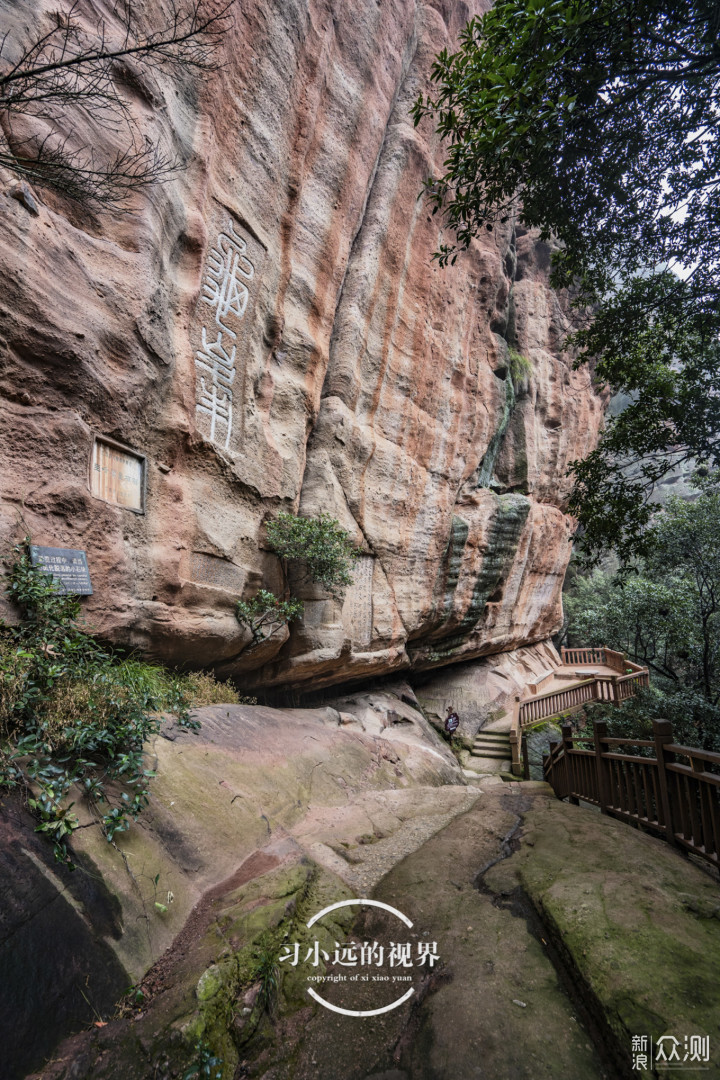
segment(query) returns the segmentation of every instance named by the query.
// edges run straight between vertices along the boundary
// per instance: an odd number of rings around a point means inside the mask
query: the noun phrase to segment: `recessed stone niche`
[[[90,488],[93,495],[102,500],[125,508],[137,513],[145,513],[145,488],[146,458],[131,449],[104,437],[97,436],[93,444],[90,467]]]

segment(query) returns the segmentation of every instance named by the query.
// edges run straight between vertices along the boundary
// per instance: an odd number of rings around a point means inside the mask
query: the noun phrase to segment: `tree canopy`
[[[577,577],[564,600],[570,639],[584,645],[606,645],[623,650],[634,660],[648,666],[661,699],[655,694],[655,715],[664,715],[680,723],[687,737],[701,738],[706,746],[720,746],[720,500],[718,488],[708,482],[706,491],[692,502],[672,496],[647,533],[646,555],[638,562],[635,573],[612,576],[596,569],[591,577]],[[694,724],[695,731],[687,731],[688,722]]]
[[[342,528],[337,520],[324,513],[314,517],[297,516],[286,512],[280,512],[275,519],[267,522],[266,531],[268,546],[285,560],[297,560],[302,563],[310,578],[319,584],[337,599],[341,599],[345,591],[353,582],[353,565],[360,552],[354,544],[348,532]]]
[[[720,463],[720,196],[720,5],[712,0],[501,0],[487,14],[468,23],[456,53],[441,52],[433,67],[434,90],[414,103],[415,123],[430,116],[449,146],[443,175],[429,178],[426,193],[454,231],[454,240],[435,253],[441,264],[453,261],[480,231],[515,218],[555,241],[552,284],[570,289],[580,328],[567,339],[581,364],[592,360],[596,378],[632,395],[630,407],[609,423],[598,449],[574,466],[575,482],[570,509],[577,514],[588,552],[614,545],[623,559],[642,550],[644,529],[652,511],[647,499],[656,481],[682,459]]]

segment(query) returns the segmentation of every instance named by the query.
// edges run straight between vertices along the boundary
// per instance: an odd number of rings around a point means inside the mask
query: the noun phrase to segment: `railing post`
[[[566,770],[567,782],[569,793],[574,789],[574,770],[571,756],[569,753],[573,747],[572,728],[570,724],[563,724],[561,728],[564,757],[566,764]],[[569,801],[575,805],[579,805],[579,799],[571,794],[569,794]]]
[[[554,791],[557,798],[562,799],[565,793],[561,790],[562,786],[562,779],[557,758],[557,749],[561,744],[554,739],[549,742],[549,750],[547,766],[549,770],[548,779]],[[546,765],[544,761],[544,774]]]
[[[511,731],[509,736],[511,752],[511,771],[514,776],[519,776],[522,772],[522,768],[520,752],[520,745],[521,737],[518,731]]]
[[[562,665],[565,666],[566,660],[566,648],[565,646],[561,646],[560,652]]]
[[[617,673],[610,676],[611,682],[611,701],[618,706],[620,703],[618,684],[620,677]]]
[[[530,775],[529,756],[527,734],[522,734],[521,740],[523,769],[523,780],[530,780]]]
[[[607,724],[603,721],[594,720],[593,726],[598,794],[601,813],[608,814],[611,802],[610,791],[609,763],[602,758],[603,748],[603,740],[607,735]]]
[[[514,700],[510,734],[511,754],[511,770],[514,775],[518,776],[522,774],[521,755],[520,757],[522,729],[520,721],[520,704],[521,696],[516,694]]]
[[[666,755],[665,746],[673,741],[673,732],[672,725],[669,721],[661,720],[653,720],[652,723],[658,773],[658,786],[664,821],[666,828],[666,839],[671,845],[679,846],[675,837],[674,816],[666,770]]]

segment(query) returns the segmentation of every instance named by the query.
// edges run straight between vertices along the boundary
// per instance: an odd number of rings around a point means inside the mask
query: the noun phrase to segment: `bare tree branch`
[[[17,174],[91,206],[120,209],[134,190],[171,178],[182,167],[180,162],[141,140],[136,130],[130,105],[121,88],[123,71],[135,62],[147,68],[156,67],[198,72],[218,69],[217,51],[233,20],[232,9],[236,0],[219,0],[219,6],[210,0],[171,0],[168,17],[160,28],[144,35],[134,31],[128,11],[115,6],[112,25],[102,18],[91,31],[81,22],[79,0],[74,0],[66,14],[56,13],[57,25],[21,46],[19,57],[12,62],[7,59],[11,44],[7,33],[0,41],[0,125],[5,138],[0,135],[0,164]],[[91,147],[72,147],[66,133],[71,124],[68,117],[73,109],[83,109],[97,126],[115,130],[126,128],[128,144],[103,163]],[[29,117],[42,122],[50,133],[31,137],[14,137],[13,119]]]

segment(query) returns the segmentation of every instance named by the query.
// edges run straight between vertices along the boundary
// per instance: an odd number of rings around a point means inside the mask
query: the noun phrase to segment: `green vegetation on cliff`
[[[269,547],[280,556],[287,581],[286,564],[290,560],[300,563],[309,579],[321,585],[335,599],[340,600],[353,581],[352,566],[359,553],[347,532],[334,517],[324,514],[314,517],[306,517],[284,512],[266,524],[266,534]],[[249,600],[239,600],[236,605],[236,618],[251,631],[254,645],[271,638],[277,629],[302,616],[305,605],[293,595],[281,600],[268,590],[261,589]]]
[[[31,564],[26,544],[16,548],[7,573],[7,594],[21,615],[18,624],[0,626],[0,789],[20,788],[26,792],[28,805],[39,820],[38,830],[54,842],[56,857],[72,864],[66,841],[80,823],[68,797],[73,785],[81,793],[109,841],[126,829],[148,804],[148,784],[153,775],[144,762],[144,743],[163,726],[162,711],[174,712],[182,726],[198,727],[189,715],[190,706],[218,701],[238,701],[234,688],[218,684],[208,674],[183,676],[103,648],[78,623],[80,607],[76,597],[59,593],[54,580]]]
[[[346,530],[342,528],[337,520],[324,513],[314,517],[297,516],[289,513],[281,513],[265,526],[269,547],[285,560],[298,560],[304,565],[310,578],[322,586],[333,596],[340,598],[345,590],[353,581],[352,570],[353,562],[359,553]]]
[[[415,122],[431,117],[448,146],[443,175],[428,179],[427,192],[434,211],[442,211],[455,236],[435,254],[443,266],[477,235],[516,218],[558,242],[553,255],[553,284],[571,289],[580,329],[568,339],[582,363],[592,361],[596,378],[632,396],[631,405],[609,424],[598,449],[576,464],[571,508],[583,527],[582,544],[591,555],[614,546],[622,558],[642,550],[652,488],[679,461],[693,458],[720,465],[720,141],[716,135],[720,98],[720,7],[709,0],[691,0],[681,6],[664,0],[499,0],[490,11],[467,24],[456,53],[440,52],[431,74],[437,89],[415,102]]]

